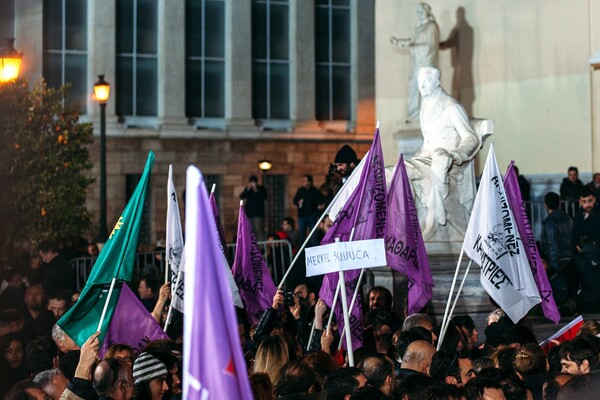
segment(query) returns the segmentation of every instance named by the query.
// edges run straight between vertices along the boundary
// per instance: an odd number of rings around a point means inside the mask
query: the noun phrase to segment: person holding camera
[[[249,183],[239,196],[241,200],[245,200],[245,204],[244,209],[247,216],[258,241],[265,241],[265,203],[267,199],[267,191],[265,187],[258,184],[258,178],[255,174],[249,177]]]

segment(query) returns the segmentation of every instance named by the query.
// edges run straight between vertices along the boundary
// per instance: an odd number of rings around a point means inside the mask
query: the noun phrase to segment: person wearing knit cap
[[[133,375],[136,391],[136,397],[144,399],[161,400],[169,388],[166,382],[168,371],[165,364],[149,353],[142,352],[135,361],[133,367]]]
[[[359,162],[356,152],[349,145],[345,144],[337,153],[335,157],[334,162],[330,167],[329,173],[331,181],[338,187],[334,187],[334,194],[338,191],[340,186],[348,179],[354,169],[355,169]]]

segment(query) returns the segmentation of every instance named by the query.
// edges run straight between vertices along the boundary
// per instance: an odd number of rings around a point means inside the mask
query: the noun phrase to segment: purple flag
[[[219,211],[214,194],[211,191],[209,200],[214,217],[218,232],[219,236],[220,243],[223,253],[225,256],[230,267],[233,263],[233,261],[230,253],[227,249],[227,245],[226,243],[224,231],[221,220]]]
[[[183,398],[189,400],[212,399],[234,399],[249,400],[253,398],[238,333],[237,322],[231,294],[225,273],[225,261],[219,246],[219,241],[212,223],[213,216],[210,209],[209,199],[201,173],[197,168],[190,166],[187,171],[186,194],[186,243],[191,243],[186,248],[186,281],[184,301],[184,331]]]
[[[535,282],[542,300],[541,304],[544,315],[556,324],[559,322],[561,317],[554,300],[552,290],[538,251],[533,231],[528,218],[518,183],[518,178],[514,166],[514,161],[511,161],[504,178],[504,186],[509,204],[513,212],[518,231],[523,241],[523,244]]]
[[[388,263],[390,267],[407,276],[408,280],[408,315],[413,314],[421,311],[432,297],[433,280],[423,240],[411,189],[404,162],[403,155],[401,155],[391,182],[388,194],[388,213],[386,245],[386,254]]]
[[[232,270],[233,275],[239,289],[241,297],[245,305],[246,311],[250,321],[253,324],[257,323],[261,313],[272,305],[272,301],[276,291],[276,287],[273,280],[266,263],[261,250],[257,243],[255,235],[242,205],[240,205],[235,258]]]
[[[135,355],[139,354],[148,343],[154,340],[165,339],[170,339],[167,335],[137,297],[132,291],[127,284],[123,283],[120,292],[119,299],[112,318],[106,335],[99,352],[99,356],[102,358],[110,346],[115,343],[126,344],[132,347]]]
[[[359,183],[335,219],[333,224],[320,244],[334,243],[337,237],[342,241],[348,241],[353,228],[355,229],[353,240],[364,240],[381,238],[385,239],[387,224],[387,201],[384,160],[380,140],[379,129],[376,129],[373,143],[365,160]],[[362,309],[360,296],[358,296],[350,316],[353,349],[362,346]],[[319,295],[330,308],[339,278],[339,273],[333,273],[325,276]],[[353,297],[361,270],[344,271],[348,302]],[[341,303],[334,309],[340,331],[344,328]]]

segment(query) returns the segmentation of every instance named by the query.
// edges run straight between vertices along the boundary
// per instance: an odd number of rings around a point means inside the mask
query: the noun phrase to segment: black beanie
[[[358,161],[356,152],[348,145],[346,144],[340,149],[336,155],[334,163],[344,163],[348,164],[353,163],[357,163]]]
[[[496,322],[494,322],[486,327],[485,332],[486,339],[486,343],[494,347],[498,347],[499,345],[504,343],[503,334],[515,325],[507,316],[503,316]]]

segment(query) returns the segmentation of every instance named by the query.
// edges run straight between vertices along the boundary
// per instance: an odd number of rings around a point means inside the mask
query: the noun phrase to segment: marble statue
[[[415,29],[414,35],[410,38],[401,38],[391,37],[390,42],[402,48],[408,48],[412,56],[414,67],[410,78],[408,92],[406,122],[419,122],[419,114],[420,98],[418,86],[418,72],[422,66],[438,67],[439,39],[440,35],[439,28],[431,11],[431,7],[426,3],[419,3],[417,6],[417,14],[419,18],[419,24]]]
[[[420,113],[420,121],[423,143],[418,152],[406,162],[407,170],[412,186],[421,226],[425,240],[431,239],[440,226],[449,226],[453,233],[447,240],[461,240],[459,235],[464,235],[476,192],[474,169],[472,161],[482,146],[484,139],[493,132],[493,120],[470,119],[463,107],[440,86],[440,70],[433,67],[422,67],[418,73],[418,85],[422,98]]]

